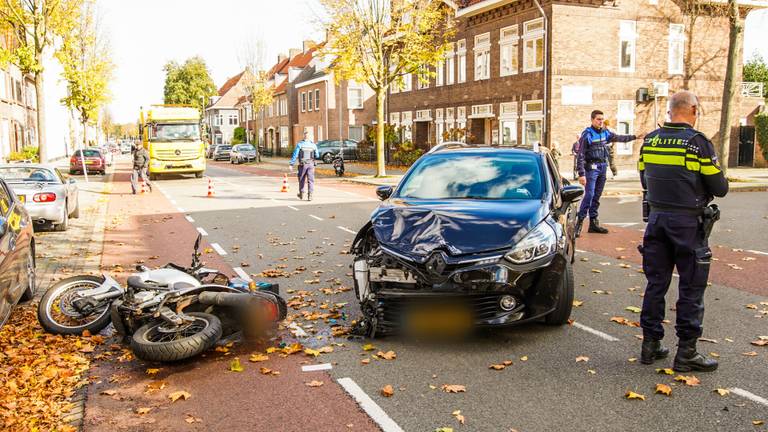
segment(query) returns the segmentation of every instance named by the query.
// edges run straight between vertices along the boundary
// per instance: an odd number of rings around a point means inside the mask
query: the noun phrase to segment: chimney
[[[293,58],[302,53],[302,50],[297,48],[293,48],[289,49],[289,58],[293,59]]]
[[[316,46],[316,44],[314,41],[310,40],[304,40],[303,43],[303,52],[308,52],[308,51]]]
[[[280,53],[279,55],[278,53],[278,63],[280,63],[285,60],[287,59],[287,57],[284,53]]]

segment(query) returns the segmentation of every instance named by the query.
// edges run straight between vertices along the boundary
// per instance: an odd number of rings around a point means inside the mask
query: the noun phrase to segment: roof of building
[[[228,79],[220,89],[219,88],[218,95],[220,96],[224,96],[230,89],[236,85],[243,75],[244,71]]]

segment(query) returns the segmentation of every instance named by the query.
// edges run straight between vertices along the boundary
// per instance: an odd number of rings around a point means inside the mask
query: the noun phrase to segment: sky
[[[265,67],[270,67],[276,60],[279,52],[287,53],[289,48],[300,48],[304,39],[319,41],[323,36],[317,24],[321,8],[316,0],[100,0],[106,32],[111,42],[114,63],[116,64],[115,77],[111,87],[113,98],[110,108],[115,121],[120,123],[133,122],[138,118],[139,107],[162,102],[164,78],[163,65],[172,59],[182,62],[188,57],[199,55],[205,59],[217,86],[221,86],[227,79],[242,70],[241,54],[246,46],[259,39],[265,43]],[[751,12],[746,21],[744,49],[745,58],[750,58],[755,51],[768,61],[768,10]]]

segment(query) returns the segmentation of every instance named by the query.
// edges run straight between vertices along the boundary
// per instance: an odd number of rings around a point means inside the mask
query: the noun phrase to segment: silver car
[[[78,190],[74,179],[64,177],[58,169],[40,164],[21,163],[23,164],[12,164],[0,165],[0,176],[24,205],[31,218],[37,226],[53,224],[55,231],[67,231],[69,217],[75,218],[79,217],[79,207]]]
[[[256,150],[253,145],[249,144],[239,144],[233,146],[230,155],[230,162],[234,164],[239,164],[256,160]]]

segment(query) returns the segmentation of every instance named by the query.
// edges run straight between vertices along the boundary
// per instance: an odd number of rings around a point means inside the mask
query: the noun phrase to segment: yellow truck
[[[205,146],[200,133],[200,113],[198,109],[190,106],[180,105],[153,105],[147,110],[142,109],[140,113],[140,131],[143,146],[148,150],[150,156],[149,167],[149,173],[150,179],[154,180],[164,174],[172,174],[189,173],[200,179],[204,174],[206,166],[205,151]]]

